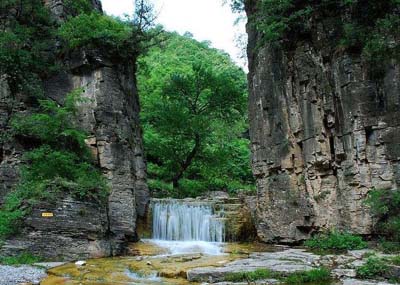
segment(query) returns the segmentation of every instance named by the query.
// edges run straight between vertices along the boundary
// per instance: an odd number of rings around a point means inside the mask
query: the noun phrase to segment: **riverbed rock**
[[[243,272],[251,272],[260,269],[268,269],[274,272],[277,272],[283,275],[287,275],[295,272],[312,270],[319,258],[319,256],[306,252],[301,249],[290,249],[281,252],[265,253],[252,253],[249,258],[242,259],[228,263],[220,267],[207,267],[192,269],[187,272],[187,280],[194,282],[205,282],[214,283],[223,281],[226,276],[232,273]]]
[[[4,266],[0,265],[0,277],[1,285],[14,285],[22,283],[33,284],[39,284],[42,279],[47,276],[44,269],[32,266],[25,266],[27,265],[17,267],[13,266]]]
[[[360,54],[336,49],[339,32],[337,22],[343,22],[346,15],[315,17],[307,24],[307,35],[298,40],[290,38],[282,40],[290,44],[279,47],[262,42],[262,33],[256,29],[258,19],[257,10],[257,0],[245,1],[249,22],[247,28],[249,36],[248,54],[249,60],[249,114],[253,172],[257,182],[257,197],[256,224],[259,238],[267,242],[295,243],[307,239],[315,232],[333,228],[363,235],[372,234],[373,222],[369,209],[364,202],[371,189],[396,189],[400,181],[400,85],[400,64],[394,59],[383,66],[382,77],[378,79],[371,76],[373,68],[364,62]]]
[[[356,271],[353,269],[335,269],[333,270],[332,271],[332,276],[337,279],[340,279],[348,277],[349,278],[355,278],[356,276]]]

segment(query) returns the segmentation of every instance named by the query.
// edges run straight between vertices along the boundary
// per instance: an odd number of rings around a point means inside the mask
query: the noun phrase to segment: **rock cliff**
[[[257,201],[256,222],[259,237],[264,241],[287,242],[296,242],[307,238],[315,231],[335,228],[361,234],[371,234],[373,221],[364,201],[370,189],[389,189],[398,187],[400,183],[400,108],[400,64],[394,60],[384,67],[384,76],[378,80],[370,79],[368,67],[359,54],[336,50],[333,43],[339,40],[335,36],[335,21],[329,18],[314,19],[307,39],[292,41],[289,48],[278,47],[260,43],[260,35],[254,27],[256,1],[246,1],[246,10],[250,19],[248,24],[249,44],[250,132],[252,144],[252,157],[253,171],[257,180]]]
[[[144,216],[149,197],[146,181],[146,169],[143,152],[142,135],[139,120],[139,103],[135,78],[135,61],[128,61],[100,50],[78,50],[59,60],[63,67],[61,72],[43,81],[45,96],[62,104],[67,93],[80,87],[84,90],[83,97],[87,99],[80,103],[78,109],[77,124],[89,134],[86,141],[92,152],[98,165],[106,177],[111,190],[107,207],[91,202],[83,202],[64,197],[54,204],[41,204],[34,208],[31,215],[24,221],[23,234],[8,240],[2,250],[7,252],[27,250],[40,253],[42,256],[71,258],[108,256],[122,253],[125,242],[136,240],[136,215]],[[26,147],[13,139],[5,143],[0,142],[0,205],[3,198],[18,182],[18,170]],[[21,96],[11,93],[5,80],[0,80],[0,128],[4,135],[9,128],[10,118],[20,112],[30,112],[33,106]],[[57,20],[63,21],[65,11],[62,1],[46,1]],[[42,219],[41,212],[54,212],[54,218]],[[101,11],[100,1],[92,1],[95,8]]]

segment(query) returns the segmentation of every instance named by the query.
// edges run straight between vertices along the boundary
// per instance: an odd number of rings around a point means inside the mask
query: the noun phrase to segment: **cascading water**
[[[222,218],[213,214],[212,206],[210,203],[200,202],[184,202],[176,200],[168,200],[164,201],[158,201],[153,206],[153,238],[161,240],[190,241],[223,242],[225,233],[224,222]]]
[[[225,241],[225,225],[224,218],[219,214],[215,214],[212,203],[195,201],[169,199],[165,200],[153,200],[152,206],[153,224],[153,241],[159,245],[168,248],[172,254],[177,254],[191,252],[203,252],[209,254],[221,254],[221,248],[219,244]]]

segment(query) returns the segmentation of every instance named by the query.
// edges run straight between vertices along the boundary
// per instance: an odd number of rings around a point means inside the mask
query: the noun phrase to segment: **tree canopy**
[[[138,81],[142,107],[142,120],[144,127],[144,137],[151,181],[155,187],[171,189],[166,183],[172,183],[176,196],[196,195],[201,190],[212,190],[242,188],[252,182],[249,158],[248,140],[244,137],[247,105],[246,78],[244,72],[232,62],[228,55],[218,50],[209,47],[208,43],[195,41],[189,34],[182,36],[171,33],[161,47],[153,48],[148,55],[139,60]]]

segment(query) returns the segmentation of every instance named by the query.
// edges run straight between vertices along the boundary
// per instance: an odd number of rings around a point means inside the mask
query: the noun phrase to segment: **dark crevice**
[[[330,150],[332,158],[336,157],[335,156],[335,146],[334,137],[332,136],[330,136],[329,139]]]
[[[366,140],[366,144],[368,144],[370,142],[373,135],[373,131],[372,126],[367,126],[366,128],[365,126]]]

